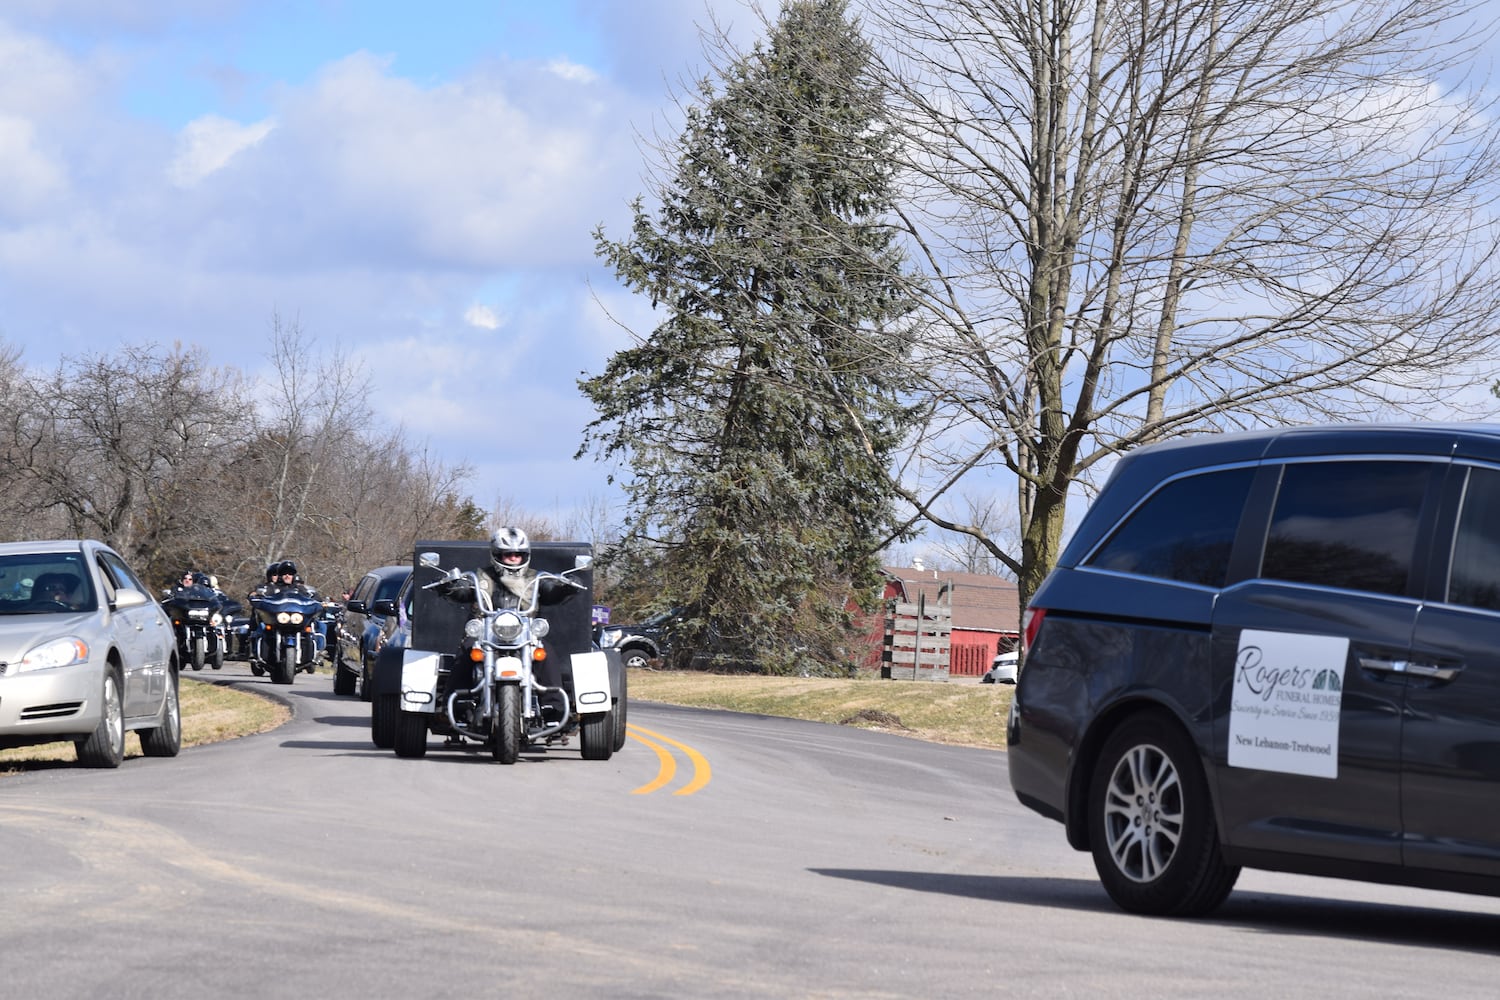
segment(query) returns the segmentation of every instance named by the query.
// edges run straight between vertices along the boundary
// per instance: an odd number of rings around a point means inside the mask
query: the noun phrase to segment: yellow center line
[[[671,781],[675,775],[676,765],[674,757],[666,748],[633,732],[636,727],[627,723],[627,735],[652,749],[658,756],[660,763],[660,769],[657,777],[652,781],[633,790],[632,794],[649,794],[663,787]]]
[[[707,760],[702,754],[691,747],[660,734],[633,724],[627,724],[627,731],[636,739],[655,749],[660,757],[666,752],[658,745],[643,738],[641,734],[652,737],[680,750],[687,756],[694,766],[694,777],[691,782],[674,792],[675,795],[692,795],[710,782],[712,775],[712,770]],[[671,772],[664,778],[659,777],[652,785],[643,787],[654,791],[670,780]],[[674,763],[672,773],[676,772]]]

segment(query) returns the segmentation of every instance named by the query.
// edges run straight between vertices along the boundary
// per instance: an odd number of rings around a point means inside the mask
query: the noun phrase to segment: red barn
[[[945,607],[952,612],[947,673],[952,676],[979,676],[989,669],[997,651],[1013,649],[1018,644],[1020,614],[1018,592],[1015,584],[1002,578],[980,574],[924,569],[919,562],[913,567],[882,567],[886,580],[882,601],[887,608],[900,604],[920,604],[931,609]],[[879,612],[870,619],[870,650],[862,666],[874,670],[881,669],[886,638],[885,612]]]

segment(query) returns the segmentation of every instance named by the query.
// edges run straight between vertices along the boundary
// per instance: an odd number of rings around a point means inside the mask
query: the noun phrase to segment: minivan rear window
[[[1223,586],[1239,519],[1255,471],[1249,467],[1213,471],[1174,480],[1163,485],[1136,509],[1087,562],[1091,567],[1214,587]]]
[[[1397,595],[1406,594],[1414,556],[1418,522],[1430,475],[1430,463],[1374,460],[1289,463],[1284,470],[1264,551],[1262,577],[1336,588]]]

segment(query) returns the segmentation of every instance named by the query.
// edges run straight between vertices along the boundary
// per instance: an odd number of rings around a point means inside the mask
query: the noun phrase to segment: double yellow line
[[[677,762],[668,745],[682,752],[693,765],[693,780],[674,791],[674,796],[692,795],[708,784],[712,776],[712,770],[706,758],[699,752],[691,747],[655,732],[627,723],[627,735],[650,748],[657,754],[660,764],[658,775],[652,781],[633,790],[632,794],[650,794],[668,785],[676,776]]]

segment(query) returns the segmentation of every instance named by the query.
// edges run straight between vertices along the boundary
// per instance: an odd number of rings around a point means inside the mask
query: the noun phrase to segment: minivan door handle
[[[1389,673],[1396,673],[1428,679],[1444,681],[1452,680],[1461,671],[1461,667],[1444,667],[1429,663],[1424,663],[1398,659],[1388,659],[1366,656],[1359,656],[1359,664],[1363,669]]]

